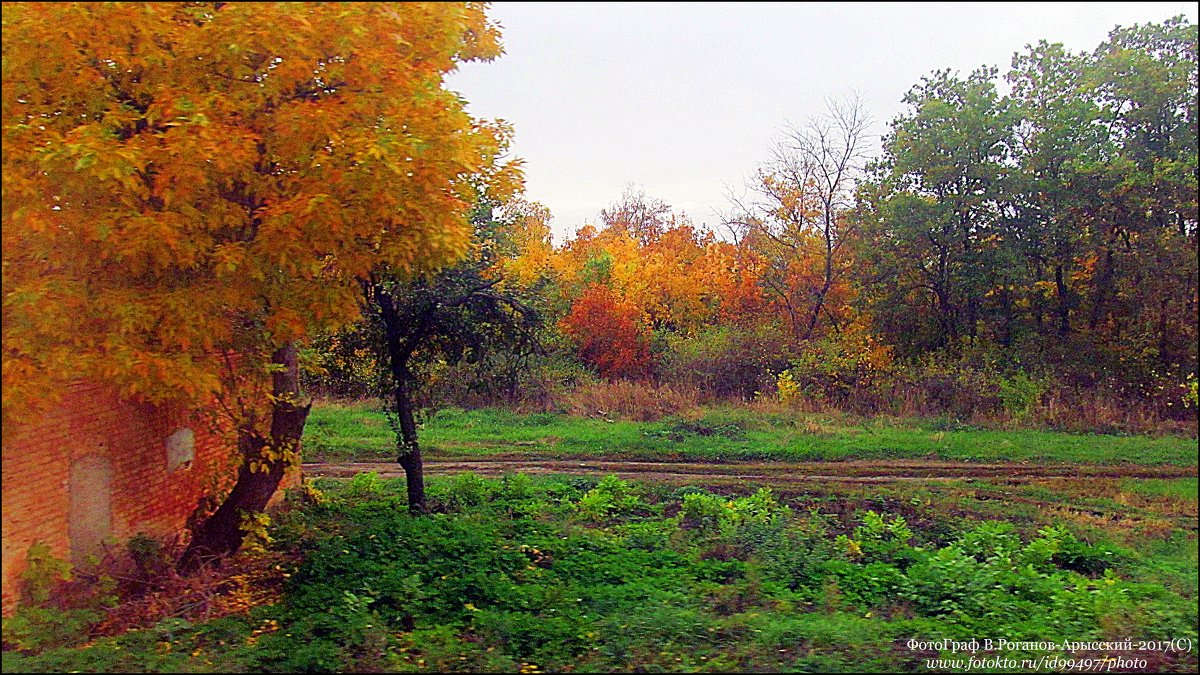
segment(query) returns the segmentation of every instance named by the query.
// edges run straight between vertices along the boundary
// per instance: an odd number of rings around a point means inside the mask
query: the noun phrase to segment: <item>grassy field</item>
[[[1159,437],[1088,435],[1028,430],[1001,431],[965,428],[943,420],[855,420],[803,414],[760,413],[746,408],[711,409],[694,418],[668,418],[653,423],[547,414],[521,414],[499,409],[443,410],[424,422],[420,434],[424,450],[432,456],[457,456],[514,453],[547,457],[602,457],[636,459],[761,460],[817,460],[933,458],[946,460],[1197,466],[1198,440],[1176,436]],[[306,462],[395,458],[395,437],[383,413],[366,403],[352,404],[318,403],[311,412],[304,440]]]
[[[1146,659],[1144,670],[1194,672],[1197,611],[1196,498],[1184,480],[1144,483],[1129,491],[1116,479],[1098,490],[1079,481],[1015,486],[976,481],[928,485],[851,486],[819,483],[797,490],[773,490],[742,484],[704,488],[602,477],[509,475],[491,480],[467,473],[430,480],[431,517],[407,515],[402,482],[369,474],[317,483],[324,495],[276,516],[261,567],[278,584],[270,600],[220,618],[169,617],[135,631],[93,639],[77,629],[64,646],[44,644],[52,630],[25,631],[24,648],[4,652],[4,672],[381,672],[743,672],[766,671],[879,672],[964,671],[930,661],[971,656],[930,642],[988,637],[1015,641],[1190,640],[1194,648],[1132,651],[1021,648],[979,655],[1017,660],[1044,657]]]
[[[1130,437],[968,429],[937,421],[855,420],[721,408],[690,417],[643,423],[488,410],[443,412],[424,423],[421,441],[443,468],[494,465],[486,457],[521,458],[540,469],[561,458],[588,458],[589,465],[619,467],[628,459],[710,461],[711,473],[659,472],[631,481],[596,470],[588,475],[521,474],[502,461],[491,478],[469,472],[429,477],[430,516],[412,517],[405,508],[404,481],[369,473],[323,480],[293,496],[253,544],[207,582],[145,580],[144,591],[118,607],[24,608],[4,623],[4,672],[752,672],[756,671],[897,672],[1031,671],[1024,659],[1075,659],[1059,670],[1094,669],[1117,656],[1145,672],[1195,672],[1198,598],[1196,440],[1176,437]],[[392,460],[394,439],[384,415],[364,404],[315,406],[305,434],[305,461]],[[779,467],[786,461],[906,459],[909,466],[936,466],[932,459],[977,461],[981,470],[932,480],[811,479],[776,470],[747,481],[746,468],[713,461],[738,459]],[[967,665],[971,654],[940,641],[972,638],[1060,644],[976,654],[1010,660],[994,668]],[[1087,464],[1097,475],[1065,471],[1013,478],[1001,466],[985,474],[983,462]],[[1063,642],[1126,640],[1166,640],[1155,649],[1069,648]]]

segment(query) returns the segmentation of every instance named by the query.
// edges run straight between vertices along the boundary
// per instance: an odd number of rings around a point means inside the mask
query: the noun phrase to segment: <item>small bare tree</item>
[[[863,170],[870,120],[859,97],[854,97],[844,101],[829,101],[827,113],[813,118],[801,127],[789,126],[773,148],[771,159],[762,165],[748,183],[749,198],[728,195],[734,208],[724,219],[737,241],[757,252],[764,265],[758,272],[760,282],[788,314],[794,336],[807,341],[823,322],[834,331],[840,330],[841,319],[830,307],[829,296],[844,271],[842,246],[853,236],[852,224],[846,215],[852,205],[854,189]]]

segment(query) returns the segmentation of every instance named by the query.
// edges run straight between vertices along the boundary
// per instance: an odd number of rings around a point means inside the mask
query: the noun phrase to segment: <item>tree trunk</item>
[[[1003,315],[1003,321],[1000,330],[1000,342],[1002,347],[1006,349],[1011,347],[1013,339],[1013,330],[1014,316],[1012,299],[1011,294],[1007,288],[1002,286],[1000,296]]]
[[[929,285],[935,296],[939,333],[936,340],[936,348],[941,349],[956,343],[958,336],[958,310],[951,298],[951,292],[949,288],[949,280],[946,274],[941,274]]]
[[[372,290],[384,325],[385,335],[394,387],[393,395],[395,409],[401,429],[398,445],[399,454],[397,460],[405,472],[409,510],[413,513],[422,513],[426,511],[424,490],[423,461],[419,446],[412,397],[413,378],[407,366],[412,350],[402,339],[402,331],[399,323],[400,319],[391,296],[379,285]]]
[[[419,445],[410,388],[410,382],[406,366],[401,368],[401,379],[398,379],[395,394],[397,411],[401,428],[401,440],[398,461],[405,471],[408,501],[410,512],[421,513],[426,512],[423,471],[423,461]]]
[[[1106,246],[1101,271],[1096,281],[1095,297],[1089,322],[1089,331],[1095,332],[1103,316],[1103,307],[1111,284],[1114,271],[1114,254],[1112,246],[1116,239],[1115,234],[1111,239],[1110,244]]]
[[[298,405],[299,386],[297,352],[293,342],[273,353],[272,362],[284,367],[272,376],[273,399],[269,440],[250,425],[238,427],[238,445],[241,461],[237,480],[232,490],[218,509],[197,527],[178,564],[179,571],[188,575],[205,562],[231,554],[240,547],[244,536],[241,526],[243,514],[262,512],[277,489],[288,466],[288,460],[280,455],[287,450],[298,450],[311,404]],[[262,458],[261,449],[269,446],[277,456],[273,459]]]
[[[1161,298],[1160,303],[1158,329],[1158,345],[1160,362],[1167,372],[1171,371],[1173,357],[1168,348],[1168,308],[1170,304],[1170,298]]]
[[[825,249],[823,275],[823,282],[821,287],[814,297],[815,301],[804,337],[805,342],[810,339],[815,331],[821,311],[824,307],[826,298],[833,284],[833,245],[831,227],[827,221],[825,229]]]
[[[964,322],[968,338],[973,345],[978,331],[979,298],[972,293],[968,296],[966,304],[966,316]]]
[[[1058,324],[1058,334],[1064,337],[1070,334],[1071,330],[1070,325],[1070,303],[1063,265],[1058,263],[1055,267],[1055,280],[1058,304],[1057,309],[1059,323]]]

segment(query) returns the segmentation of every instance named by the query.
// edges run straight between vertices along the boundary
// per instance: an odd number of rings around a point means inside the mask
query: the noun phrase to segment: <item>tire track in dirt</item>
[[[997,487],[1047,483],[1076,483],[1086,492],[1093,480],[1188,478],[1197,476],[1197,467],[1134,465],[1092,465],[954,462],[937,460],[870,460],[798,462],[729,461],[725,462],[665,461],[629,461],[613,459],[564,459],[490,455],[486,457],[426,458],[426,475],[443,475],[470,472],[493,477],[510,471],[530,474],[607,475],[685,485],[698,485],[711,489],[769,485],[783,494],[836,494],[870,485],[953,485],[954,481],[978,479]],[[1047,501],[1006,491],[1001,495],[976,495],[972,489],[969,494],[977,500],[1022,502],[1047,512],[1066,513],[1135,524],[1148,517],[1171,523],[1173,527],[1195,532],[1200,526],[1195,513],[1179,513],[1177,504],[1145,504],[1146,513],[1128,513],[1123,509]],[[302,464],[305,477],[349,478],[360,473],[373,471],[386,478],[403,478],[403,469],[393,461],[365,462],[319,462]],[[967,486],[950,490],[971,489]]]
[[[635,461],[592,459],[499,458],[492,456],[484,458],[426,458],[425,474],[436,475],[470,472],[490,476],[517,471],[531,474],[616,475],[625,478],[678,480],[692,478],[738,480],[768,483],[838,482],[843,483],[940,482],[980,478],[1016,483],[1050,479],[1127,478],[1180,478],[1197,476],[1197,467],[1133,465],[1093,465],[953,462],[934,460],[827,461],[823,462],[757,462]],[[350,477],[359,473],[374,471],[384,477],[402,477],[403,471],[397,463],[389,461],[373,462],[323,462],[302,464],[303,473],[309,476]]]

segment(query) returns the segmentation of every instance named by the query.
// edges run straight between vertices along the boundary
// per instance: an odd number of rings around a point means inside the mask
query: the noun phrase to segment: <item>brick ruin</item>
[[[124,542],[138,533],[164,540],[187,536],[186,523],[205,495],[224,493],[237,475],[234,443],[214,430],[211,422],[184,410],[125,401],[100,384],[78,383],[70,385],[59,403],[33,423],[5,429],[2,453],[3,589],[3,613],[10,614],[18,599],[27,550],[36,540],[46,543],[52,554],[77,565],[87,564],[89,557],[120,551]],[[295,483],[299,476],[298,470],[285,479],[284,486]]]

